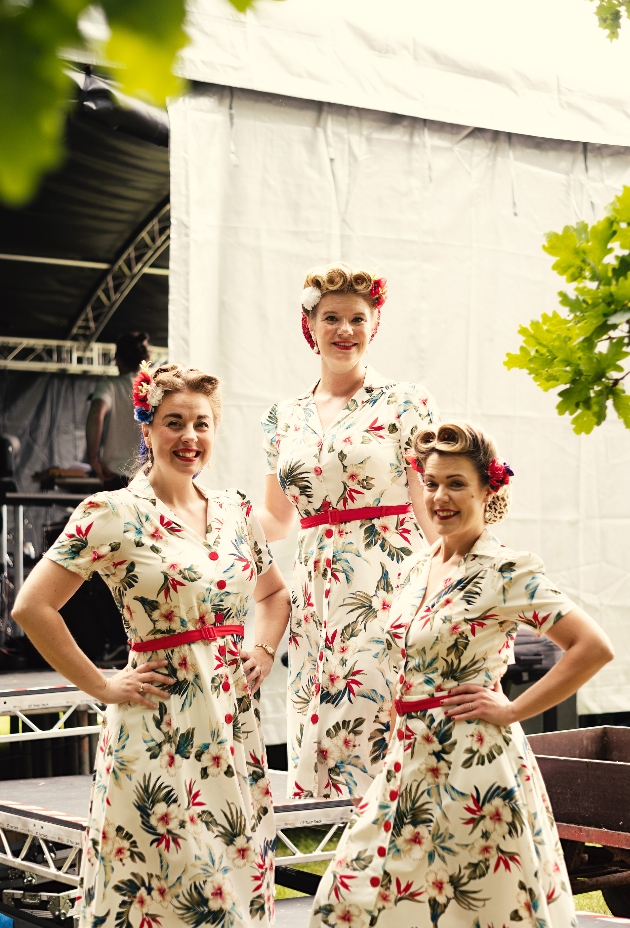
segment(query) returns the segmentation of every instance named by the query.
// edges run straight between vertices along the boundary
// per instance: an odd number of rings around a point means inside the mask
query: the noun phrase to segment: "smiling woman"
[[[425,505],[438,539],[429,552],[416,553],[398,598],[392,602],[386,636],[397,680],[390,740],[382,773],[375,779],[341,839],[334,859],[319,887],[309,928],[336,928],[340,923],[375,928],[438,928],[442,926],[507,925],[514,922],[558,928],[575,925],[573,901],[559,839],[539,769],[519,723],[567,698],[613,657],[610,642],[590,617],[551,584],[537,555],[504,547],[485,527],[505,515],[511,468],[499,461],[493,439],[471,423],[453,422],[417,432],[409,459],[421,476]],[[546,675],[511,703],[503,693],[500,682],[512,653],[514,637],[521,624],[549,637],[567,653]]]
[[[176,928],[185,923],[217,921],[266,928],[273,918],[273,855],[275,832],[265,754],[253,696],[268,673],[288,620],[289,596],[246,494],[236,489],[208,492],[193,479],[210,460],[221,407],[218,379],[202,372],[170,365],[154,372],[145,366],[134,382],[135,416],[141,423],[144,445],[140,471],[125,490],[93,495],[81,504],[61,536],[29,576],[17,600],[14,615],[49,663],[84,691],[108,705],[100,740],[83,863],[80,926],[112,925],[120,912],[138,910],[145,924]],[[78,648],[57,611],[94,571],[98,571],[113,592],[131,643],[130,661],[126,669],[107,680]],[[254,599],[256,641],[261,643],[248,653],[241,650],[245,620]]]
[[[433,397],[420,385],[382,376],[364,364],[366,350],[376,332],[386,295],[386,280],[359,269],[339,264],[311,270],[306,277],[299,307],[305,340],[322,361],[319,383],[299,396],[273,405],[263,420],[269,471],[261,520],[269,540],[287,537],[298,513],[301,527],[295,559],[289,659],[289,795],[361,797],[382,765],[388,734],[393,680],[388,674],[384,626],[406,560],[425,546],[423,527],[428,526],[419,484],[405,457],[416,432],[438,419]]]

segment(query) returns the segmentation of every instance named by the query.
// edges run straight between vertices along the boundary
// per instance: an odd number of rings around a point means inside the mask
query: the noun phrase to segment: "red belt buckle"
[[[201,636],[203,640],[210,641],[216,640],[217,636],[216,631],[213,625],[206,625],[201,628]]]
[[[328,525],[336,525],[341,524],[341,518],[342,512],[337,509],[332,508],[327,511]]]

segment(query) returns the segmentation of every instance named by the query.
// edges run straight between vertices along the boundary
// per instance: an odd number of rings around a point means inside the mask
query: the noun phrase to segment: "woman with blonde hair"
[[[388,635],[399,674],[391,740],[383,769],[350,822],[318,891],[310,927],[389,928],[525,924],[561,928],[576,924],[571,891],[557,831],[538,767],[519,722],[540,713],[569,697],[613,656],[609,640],[592,619],[551,584],[537,555],[503,547],[486,527],[508,514],[511,470],[498,456],[493,439],[472,424],[453,422],[416,433],[412,461],[421,475],[425,505],[438,537],[430,551],[417,554],[405,584],[393,606]],[[502,692],[500,680],[507,667],[517,629],[522,624],[550,637],[566,654],[541,680],[511,702]]]
[[[252,696],[271,668],[272,654],[283,635],[289,615],[289,596],[246,495],[239,490],[207,491],[193,479],[210,461],[221,405],[218,380],[200,371],[169,365],[153,373],[142,369],[134,383],[135,416],[142,424],[144,466],[126,489],[97,494],[81,503],[65,530],[29,576],[17,599],[13,615],[48,662],[81,690],[108,705],[100,738],[81,874],[80,926],[179,928],[183,924],[266,926],[272,922],[275,831],[263,741]],[[117,602],[131,645],[129,666],[107,679],[78,648],[58,611],[94,570],[101,574]],[[254,650],[241,650],[245,619],[253,599],[256,603]]]
[[[321,372],[317,383],[298,397],[275,404],[263,418],[269,473],[266,484],[265,508],[258,514],[270,542],[288,536],[298,515],[300,528],[294,569],[289,654],[289,796],[361,797],[381,767],[388,738],[392,682],[389,677],[384,629],[394,593],[408,560],[425,546],[421,525],[424,516],[421,496],[405,458],[415,432],[436,420],[435,401],[422,386],[382,376],[365,364],[365,353],[377,330],[386,294],[386,280],[340,263],[308,272],[301,298],[302,331],[310,347],[321,358]]]

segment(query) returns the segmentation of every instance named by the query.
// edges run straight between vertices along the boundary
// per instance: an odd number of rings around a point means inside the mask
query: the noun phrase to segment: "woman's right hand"
[[[167,665],[167,660],[153,660],[140,665],[136,668],[128,666],[114,675],[106,679],[103,693],[98,696],[99,700],[107,704],[137,703],[151,709],[156,709],[156,703],[147,697],[150,695],[162,700],[169,698],[169,693],[159,688],[154,684],[169,685],[176,683],[175,679],[158,672]]]

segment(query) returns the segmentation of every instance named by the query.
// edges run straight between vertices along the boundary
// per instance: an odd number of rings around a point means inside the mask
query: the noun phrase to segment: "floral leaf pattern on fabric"
[[[481,720],[455,722],[439,707],[398,715],[382,769],[357,808],[318,890],[309,928],[337,928],[341,921],[358,928],[429,928],[453,925],[489,928],[523,922],[532,928],[576,927],[571,890],[556,829],[538,767],[519,724],[501,728]],[[505,548],[486,530],[440,591],[434,591],[419,610],[426,592],[430,557],[419,553],[391,606],[387,636],[390,659],[400,672],[396,695],[404,699],[421,699],[467,681],[490,687],[503,676],[520,622],[543,633],[574,607],[571,601],[551,585],[537,556]],[[384,725],[374,728],[370,738],[375,748],[385,737]]]
[[[392,645],[384,635],[393,596],[413,554],[425,546],[414,514],[314,527],[299,532],[294,568],[289,653],[289,720],[290,796],[361,796],[382,766],[391,701],[391,681],[384,669],[388,664],[385,656]],[[347,403],[330,427],[323,434],[312,393],[274,405],[263,418],[264,444],[269,467],[301,518],[338,509],[409,504],[405,452],[416,431],[438,419],[433,398],[419,385],[390,381],[368,368],[363,388]],[[330,747],[328,731],[344,720],[356,725],[354,747],[346,758]]]
[[[100,735],[81,877],[80,928],[181,928],[182,924],[269,928],[272,919],[275,827],[258,712],[253,705],[240,660],[240,639],[233,636],[129,656],[132,664],[163,656],[175,684],[153,710],[135,705],[108,706]],[[242,624],[250,608],[256,577],[268,569],[272,558],[247,496],[236,490],[208,493],[208,534],[201,539],[155,498],[148,480],[141,474],[126,489],[84,500],[46,556],[87,579],[97,569],[115,598],[129,637],[149,641],[206,625]]]

